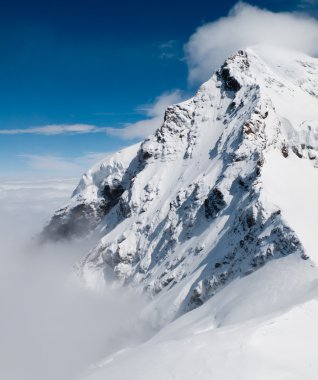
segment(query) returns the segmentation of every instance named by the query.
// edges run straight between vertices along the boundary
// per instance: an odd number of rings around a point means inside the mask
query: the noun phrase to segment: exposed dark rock
[[[201,298],[202,294],[202,290],[200,286],[197,286],[197,287],[193,289],[192,295],[189,301],[189,307],[188,305],[189,310],[193,309],[202,305],[203,304],[203,300]]]
[[[130,216],[131,216],[132,211],[128,201],[125,199],[121,198],[119,201],[119,205],[120,215],[121,213],[122,217],[127,218]]]
[[[303,156],[301,152],[299,151],[298,147],[294,146],[293,145],[292,150],[299,158],[303,158]]]
[[[243,215],[242,221],[244,225],[246,225],[248,229],[252,228],[255,225],[256,221],[254,217],[253,212],[252,210],[247,210]]]
[[[118,201],[121,196],[125,190],[120,184],[116,187],[112,188],[108,185],[105,185],[104,189],[102,191],[102,195],[104,199],[102,203],[102,207],[105,213],[107,213]]]
[[[125,190],[119,183],[117,187],[111,187],[107,184],[100,192],[101,198],[100,202],[80,203],[73,207],[61,209],[57,211],[42,231],[40,239],[44,241],[48,240],[57,241],[70,239],[76,237],[82,237],[86,235],[94,229],[105,215],[117,204],[119,199]]]
[[[281,149],[281,150],[283,157],[287,158],[289,154],[288,146],[287,145],[283,145]]]
[[[228,107],[226,112],[228,113],[232,113],[235,109],[236,108],[236,104],[234,101],[230,103]],[[224,120],[224,124],[225,123],[228,121]]]
[[[220,73],[222,80],[223,78],[224,86],[225,90],[230,91],[238,92],[241,88],[241,86],[237,79],[232,76],[231,76],[229,68],[227,66],[223,66],[221,69]]]
[[[152,157],[152,153],[151,155],[148,151],[144,151],[146,152],[143,152],[143,156],[142,156],[144,160],[146,160]]]
[[[254,127],[252,123],[250,122],[246,122],[243,127],[243,130],[244,134],[248,135],[254,133],[253,127]]]
[[[83,203],[76,206],[69,210],[63,209],[57,211],[48,224],[43,230],[41,234],[41,240],[45,241],[48,240],[58,241],[86,235],[90,229],[95,227],[103,214],[103,209],[100,205],[88,204]]]
[[[226,206],[226,202],[224,201],[224,197],[221,191],[216,188],[213,188],[209,194],[207,199],[204,202],[205,211],[205,215],[207,219],[213,218]]]

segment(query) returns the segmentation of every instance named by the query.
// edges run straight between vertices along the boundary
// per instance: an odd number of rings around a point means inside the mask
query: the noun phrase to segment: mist
[[[74,271],[74,264],[87,253],[91,241],[47,245],[39,247],[32,237],[39,232],[52,211],[66,200],[73,182],[50,181],[34,183],[5,183],[0,185],[0,301],[1,305],[0,324],[0,378],[8,380],[66,380],[79,379],[110,353],[133,346],[147,339],[153,332],[152,324],[140,316],[146,302],[145,298],[126,288],[109,288],[96,292],[84,288]]]
[[[228,56],[234,53],[238,50],[251,46],[262,44],[276,46],[305,53],[314,56],[318,56],[318,20],[305,13],[289,12],[274,12],[254,6],[240,0],[230,11],[226,17],[222,17],[212,22],[202,25],[190,36],[189,40],[185,46],[186,59],[189,70],[189,81],[193,83],[199,83],[208,79],[212,74],[212,72],[220,66]]]

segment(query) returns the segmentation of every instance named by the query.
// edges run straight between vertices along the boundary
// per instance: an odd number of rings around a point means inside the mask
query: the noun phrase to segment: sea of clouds
[[[152,332],[152,327],[139,315],[147,301],[132,291],[108,288],[95,292],[85,289],[75,274],[73,266],[87,251],[92,242],[87,241],[39,246],[34,238],[53,211],[64,203],[75,185],[74,180],[32,182],[1,182],[0,187],[0,300],[1,307],[0,320],[0,378],[8,380],[67,380],[78,379],[93,366],[112,352],[133,346],[146,339]]]

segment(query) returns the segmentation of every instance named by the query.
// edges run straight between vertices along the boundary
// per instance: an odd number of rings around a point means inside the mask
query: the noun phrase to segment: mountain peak
[[[293,255],[308,262],[318,261],[313,244],[312,228],[306,228],[318,211],[313,198],[318,190],[318,124],[318,60],[300,54],[267,47],[253,47],[238,51],[228,59],[198,91],[192,99],[168,108],[162,126],[145,141],[108,158],[84,175],[69,204],[57,212],[45,228],[43,236],[53,238],[72,238],[93,231],[100,235],[100,241],[78,265],[78,271],[88,286],[95,287],[106,281],[118,281],[141,287],[166,304],[167,300],[174,300],[165,311],[167,319],[199,306],[225,286],[237,278],[250,274],[270,261]],[[298,210],[293,209],[294,201],[303,205],[301,223],[297,219]],[[300,177],[307,187],[303,190],[298,183]]]

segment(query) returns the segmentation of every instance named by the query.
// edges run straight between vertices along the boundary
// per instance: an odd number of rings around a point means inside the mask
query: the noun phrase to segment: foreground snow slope
[[[203,304],[228,284],[254,272],[270,261],[292,255],[302,259],[307,267],[318,262],[314,222],[318,207],[315,196],[318,192],[318,79],[318,61],[302,54],[265,47],[256,47],[240,51],[228,59],[199,90],[192,99],[167,109],[162,127],[142,143],[122,151],[107,159],[85,174],[73,195],[71,202],[55,214],[43,232],[43,238],[59,239],[81,236],[94,230],[101,235],[100,241],[79,264],[78,270],[87,285],[94,288],[114,279],[145,289],[155,298],[164,323]]]
[[[102,380],[106,379],[117,380],[125,379],[152,380],[170,379],[181,380],[205,379],[234,380],[266,380],[270,379],[281,380],[316,380],[318,371],[318,365],[316,357],[316,344],[318,337],[316,321],[318,317],[318,292],[317,269],[309,267],[292,255],[281,260],[273,261],[258,271],[240,280],[236,280],[203,305],[179,318],[160,331],[155,337],[137,348],[124,350],[108,357],[92,369],[85,380]]]

